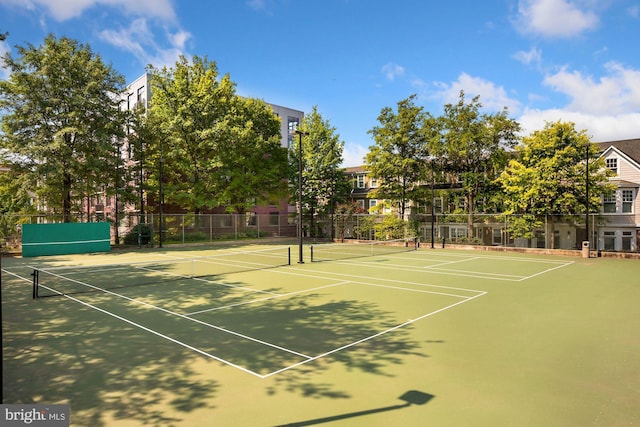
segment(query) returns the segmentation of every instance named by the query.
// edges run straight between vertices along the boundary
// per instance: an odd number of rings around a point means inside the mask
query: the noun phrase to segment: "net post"
[[[310,245],[310,261],[313,262],[314,262],[314,249],[313,245]]]
[[[33,293],[32,298],[37,300],[38,296],[38,289],[39,281],[38,279],[39,273],[37,269],[34,269],[33,273],[30,275],[33,277],[32,282],[33,287],[32,291]]]
[[[291,265],[291,247],[289,247],[287,248],[288,252],[288,261],[287,265]]]

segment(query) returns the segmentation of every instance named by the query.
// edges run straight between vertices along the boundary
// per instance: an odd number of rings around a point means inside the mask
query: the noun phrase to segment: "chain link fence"
[[[291,222],[288,213],[259,213],[250,212],[243,214],[166,214],[161,216],[157,214],[150,214],[143,216],[136,214],[120,214],[117,228],[113,218],[98,214],[76,218],[77,222],[101,222],[106,221],[111,223],[111,237],[113,245],[125,245],[152,246],[162,244],[179,244],[270,237],[297,237],[297,230],[295,222]],[[5,248],[11,252],[21,252],[22,224],[58,223],[63,221],[62,216],[50,215],[0,215],[0,239],[3,239]]]
[[[385,240],[389,238],[417,237],[421,243],[440,247],[448,243],[455,244],[550,249],[581,250],[585,241],[589,241],[591,250],[619,252],[640,252],[640,228],[636,226],[634,215],[607,215],[595,214],[589,215],[589,226],[588,237],[585,215],[567,216],[557,216],[549,215],[535,218],[523,215],[477,214],[472,216],[465,214],[418,214],[410,216],[400,228],[396,222],[389,219],[394,215],[335,215],[333,219],[322,223],[322,231],[330,236],[332,223],[334,239],[348,239]]]
[[[640,252],[640,227],[636,226],[635,215],[612,215],[594,214],[589,216],[589,237],[584,216],[546,216],[535,218],[515,215],[457,214],[414,214],[404,220],[395,215],[364,215],[338,215],[313,221],[313,228],[303,225],[304,238],[376,240],[385,240],[416,237],[424,245],[442,246],[448,244],[458,244],[531,248],[577,250],[588,240],[591,250],[626,252]],[[267,237],[297,237],[296,219],[285,212],[257,213],[249,212],[244,214],[151,214],[142,217],[136,214],[122,214],[116,228],[113,219],[99,215],[78,217],[77,222],[107,221],[111,223],[112,244],[148,246],[164,244],[179,244]],[[21,225],[25,223],[49,223],[62,222],[62,216],[44,215],[0,215],[0,237],[11,252],[19,252],[21,241]]]

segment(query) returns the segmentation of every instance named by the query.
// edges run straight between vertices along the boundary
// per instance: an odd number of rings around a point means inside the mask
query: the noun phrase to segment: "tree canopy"
[[[37,200],[57,213],[61,213],[65,222],[71,221],[73,212],[84,197],[94,196],[110,184],[104,178],[113,176],[115,158],[112,141],[122,136],[124,118],[118,106],[119,96],[123,90],[124,78],[108,65],[87,46],[67,37],[57,38],[53,35],[48,35],[41,46],[18,46],[16,58],[8,53],[2,58],[10,71],[9,80],[0,81],[0,109],[6,113],[2,115],[0,147],[11,153],[11,167],[25,183],[21,188],[31,188],[35,193]]]
[[[479,100],[479,96],[474,97],[470,102],[466,101],[464,91],[460,91],[458,103],[444,105],[444,113],[440,118],[442,132],[441,139],[432,144],[432,153],[439,157],[438,163],[458,180],[463,190],[465,210],[468,215],[469,237],[473,232],[473,217],[478,208],[479,197],[483,197],[485,206],[497,189],[494,182],[508,162],[508,154],[518,142],[519,138],[517,134],[520,130],[520,125],[514,120],[509,118],[507,109],[491,114],[481,112],[482,105]]]
[[[576,215],[586,212],[586,177],[587,151],[589,159],[589,180],[590,184],[589,205],[597,208],[601,203],[600,197],[615,188],[614,184],[607,183],[610,173],[596,149],[590,148],[591,142],[585,131],[577,131],[573,123],[559,121],[545,124],[544,129],[535,131],[523,139],[522,144],[516,147],[517,157],[511,160],[499,177],[504,192],[505,214],[519,214],[511,229],[511,233],[516,237],[532,237],[533,228],[540,225],[541,217],[548,215],[552,225],[562,216]]]
[[[149,124],[157,133],[156,143],[147,148],[150,174],[157,175],[158,168],[154,166],[162,159],[164,166],[165,201],[198,213],[205,209],[221,206],[240,212],[256,204],[272,202],[286,194],[286,151],[280,145],[279,120],[264,101],[239,97],[229,75],[220,76],[215,62],[195,56],[191,61],[182,56],[172,68],[156,69],[150,66],[152,96],[149,109]]]
[[[426,147],[426,140],[424,132],[424,125],[425,115],[422,108],[414,104],[416,96],[412,95],[408,98],[397,103],[397,112],[389,107],[383,108],[378,118],[380,125],[373,128],[368,132],[373,136],[375,144],[370,149],[366,156],[365,163],[370,175],[379,179],[379,187],[371,192],[372,197],[388,199],[398,205],[400,216],[404,215],[407,203],[416,199],[419,191],[419,184],[424,172],[424,151]]]
[[[341,167],[344,142],[340,140],[339,135],[329,121],[323,118],[315,105],[309,114],[305,115],[298,130],[308,133],[302,140],[302,188],[303,216],[307,218],[311,226],[311,232],[314,236],[318,233],[315,226],[316,217],[323,217],[332,213],[336,204],[345,201],[349,186],[349,182],[342,172]],[[290,151],[289,182],[291,195],[297,195],[298,189],[298,166],[300,138],[294,138]]]

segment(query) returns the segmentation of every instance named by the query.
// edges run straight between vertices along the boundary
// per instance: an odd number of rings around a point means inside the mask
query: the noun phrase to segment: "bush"
[[[140,231],[140,244],[144,245],[148,245],[152,241],[153,235],[153,228],[148,224],[139,224],[133,227],[131,231],[125,235],[124,239],[124,243],[128,245],[137,245],[139,242],[139,229]]]

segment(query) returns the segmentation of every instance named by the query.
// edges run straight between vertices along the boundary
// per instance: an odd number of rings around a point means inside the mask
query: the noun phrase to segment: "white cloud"
[[[389,62],[381,68],[381,71],[385,76],[388,80],[392,81],[396,78],[404,75],[405,71],[404,67],[394,63]]]
[[[490,81],[477,77],[473,77],[466,73],[462,73],[456,81],[450,84],[441,83],[436,83],[436,87],[440,89],[435,96],[445,103],[457,103],[459,99],[459,94],[461,90],[465,92],[466,97],[470,98],[479,95],[479,100],[484,109],[495,111],[501,111],[504,107],[508,107],[510,113],[517,113],[521,108],[520,102],[508,96],[504,88]]]
[[[514,54],[513,58],[525,65],[529,65],[533,64],[536,65],[540,65],[542,58],[542,53],[540,49],[534,47],[527,51],[519,51]]]
[[[518,15],[514,23],[519,30],[524,33],[529,33],[551,38],[570,38],[597,27],[599,23],[599,18],[593,11],[587,10],[581,10],[576,1],[562,0],[523,0],[519,1]]]
[[[364,164],[364,159],[369,150],[368,148],[358,144],[353,143],[351,144],[345,144],[343,155],[343,161],[342,165],[345,167],[351,167],[360,166]]]
[[[46,9],[48,14],[56,20],[60,22],[79,17],[87,10],[96,6],[108,6],[116,8],[123,9],[125,13],[157,18],[166,21],[171,21],[175,20],[176,15],[170,0],[2,0],[7,4],[11,4],[15,6],[25,8],[31,11],[36,11],[41,8]]]
[[[596,142],[635,138],[640,135],[640,113],[630,113],[615,115],[597,115],[560,109],[551,109],[547,110],[527,110],[522,116],[517,119],[522,126],[522,131],[525,136],[536,130],[544,129],[545,122],[554,122],[559,121],[575,123],[576,130],[586,130],[587,134]]]
[[[248,0],[247,3],[252,9],[257,10],[262,10],[266,9],[266,0]]]
[[[629,15],[633,18],[636,19],[640,17],[640,7],[639,5],[635,5],[627,9]]]
[[[183,31],[179,31],[174,34],[168,33],[167,37],[170,43],[170,47],[166,48],[160,47],[156,41],[155,36],[148,26],[146,19],[140,18],[134,20],[128,28],[122,28],[115,30],[104,30],[99,33],[99,37],[104,41],[131,53],[145,65],[151,64],[157,67],[170,66],[174,64],[180,55],[186,55],[184,49],[186,41],[191,37],[190,33]]]
[[[9,44],[5,41],[1,41],[3,42],[0,42],[0,80],[7,80],[9,77],[10,73],[9,69],[5,67],[5,63],[4,62],[1,58],[2,57],[9,52],[10,52],[10,48]]]
[[[605,65],[606,75],[596,80],[590,76],[585,76],[577,71],[570,71],[565,67],[555,74],[546,76],[543,83],[558,92],[565,94],[572,100],[566,108],[570,111],[592,114],[626,114],[640,111],[640,70],[629,69],[616,62],[610,62]]]
[[[565,68],[554,74],[546,76],[543,83],[558,92],[566,95],[570,100],[566,106],[553,109],[543,110],[527,109],[518,120],[522,125],[524,135],[543,128],[546,122],[562,121],[575,123],[577,130],[585,129],[593,141],[606,141],[622,139],[637,138],[640,134],[640,75],[640,71],[628,68],[616,62],[605,63],[606,75],[597,79]]]

